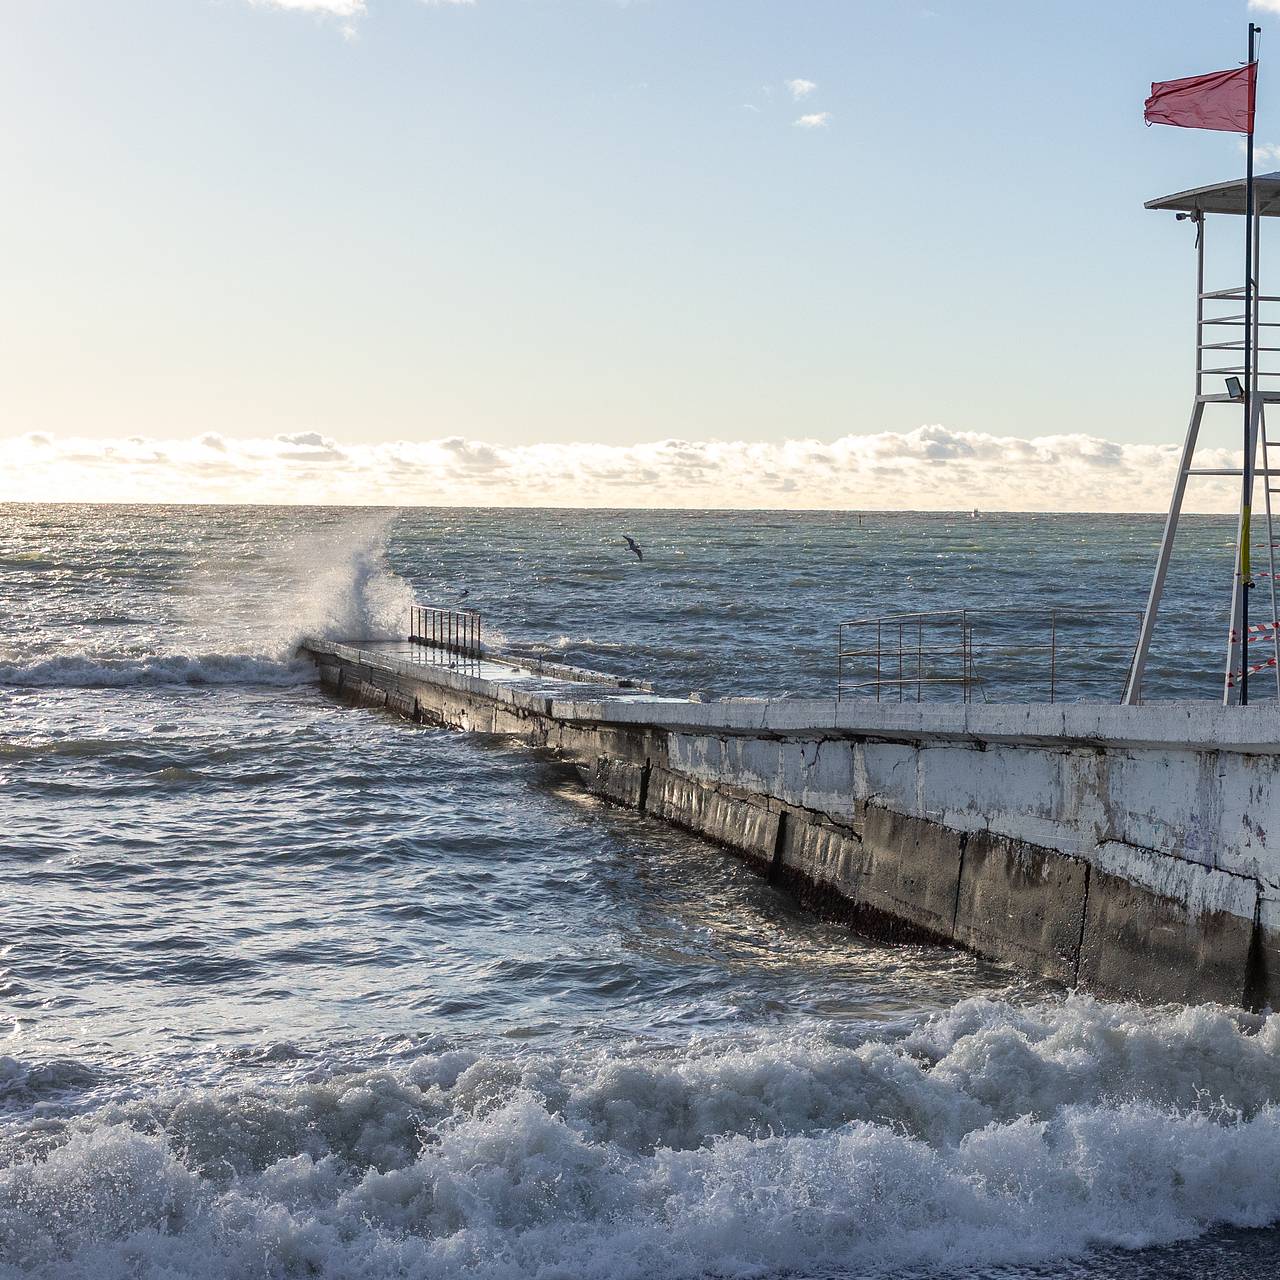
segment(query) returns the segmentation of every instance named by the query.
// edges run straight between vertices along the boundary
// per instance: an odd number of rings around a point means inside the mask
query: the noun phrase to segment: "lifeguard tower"
[[[1253,177],[1250,262],[1244,286],[1206,290],[1205,243],[1208,223],[1214,216],[1249,217],[1245,178],[1181,192],[1147,202],[1145,208],[1172,212],[1194,225],[1197,269],[1195,387],[1190,417],[1151,587],[1123,699],[1129,705],[1141,702],[1143,678],[1188,481],[1197,476],[1235,477],[1241,481],[1238,531],[1223,691],[1224,704],[1240,703],[1243,687],[1249,695],[1280,696],[1280,613],[1277,609],[1276,549],[1272,518],[1272,501],[1280,492],[1280,441],[1267,438],[1265,406],[1280,404],[1280,313],[1269,310],[1272,319],[1261,319],[1263,306],[1280,302],[1280,295],[1263,295],[1258,287],[1261,218],[1280,217],[1280,171]],[[1195,467],[1195,453],[1207,406],[1227,406],[1242,415],[1243,460],[1240,468]],[[1265,573],[1254,568],[1250,557],[1252,497],[1255,480],[1261,478],[1265,532]],[[1277,470],[1272,469],[1271,449],[1276,448]],[[1244,599],[1251,582],[1251,601]]]

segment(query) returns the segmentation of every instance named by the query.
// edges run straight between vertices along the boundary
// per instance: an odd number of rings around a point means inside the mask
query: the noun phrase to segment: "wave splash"
[[[695,1043],[680,1052],[630,1048],[522,1058],[442,1051],[390,1068],[277,1087],[226,1089],[105,1107],[53,1130],[47,1116],[8,1142],[8,1169],[0,1175],[0,1275],[50,1277],[399,1276],[485,1280],[874,1274],[902,1268],[1040,1263],[1100,1246],[1132,1248],[1193,1238],[1216,1225],[1261,1226],[1280,1219],[1280,1018],[1253,1020],[1211,1008],[1152,1012],[1076,998],[1028,1010],[985,1000],[967,1001],[903,1038],[844,1045],[831,1032]]]
[[[300,641],[309,638],[367,641],[398,638],[406,630],[412,587],[387,564],[386,537],[391,515],[383,514],[348,519],[334,528],[276,542],[265,549],[260,564],[211,562],[197,583],[189,607],[192,621],[160,623],[151,635],[155,653],[122,652],[88,642],[88,651],[45,655],[28,660],[0,662],[0,688],[115,688],[159,686],[256,685],[291,686],[315,681],[313,665],[297,656]]]
[[[292,653],[300,641],[307,638],[366,641],[402,639],[407,633],[410,606],[415,602],[412,586],[390,569],[387,558],[386,538],[391,516],[383,515],[345,526],[324,537],[311,536],[291,546],[277,561],[277,568],[292,585],[274,619],[271,641],[277,653]]]

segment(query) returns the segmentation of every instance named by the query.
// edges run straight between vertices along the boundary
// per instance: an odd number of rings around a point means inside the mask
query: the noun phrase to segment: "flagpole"
[[[1254,383],[1253,376],[1254,340],[1253,236],[1254,232],[1254,122],[1251,114],[1247,143],[1246,173],[1244,351],[1244,422],[1240,540],[1238,555],[1240,610],[1239,650],[1241,658],[1240,705],[1248,704],[1248,663],[1249,591],[1252,587],[1250,563],[1250,528],[1254,475],[1253,437]],[[1248,64],[1256,62],[1256,36],[1261,29],[1250,21],[1248,31]]]

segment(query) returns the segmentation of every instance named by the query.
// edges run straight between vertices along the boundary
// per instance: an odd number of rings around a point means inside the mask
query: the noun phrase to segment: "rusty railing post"
[[[923,659],[922,638],[923,620],[918,618],[917,623],[917,703],[921,703],[922,679],[922,665]]]
[[[1056,608],[1051,608],[1050,613],[1050,695],[1049,700],[1051,704],[1055,702],[1056,688]]]
[[[836,700],[837,704],[841,699],[843,680],[843,624],[837,623],[837,677]]]
[[[876,679],[876,700],[878,703],[881,699],[882,642],[882,622],[877,618]]]

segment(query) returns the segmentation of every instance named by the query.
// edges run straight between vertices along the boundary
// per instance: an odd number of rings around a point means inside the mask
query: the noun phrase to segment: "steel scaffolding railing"
[[[481,617],[479,611],[441,606],[415,604],[411,606],[409,640],[439,653],[455,655],[464,659],[478,662],[482,656]]]
[[[962,701],[1055,701],[1093,697],[1119,700],[1132,659],[1141,611],[1064,606],[1044,609],[990,608],[904,613],[861,618],[839,623],[837,641],[837,699],[858,698],[922,702],[931,697]]]

